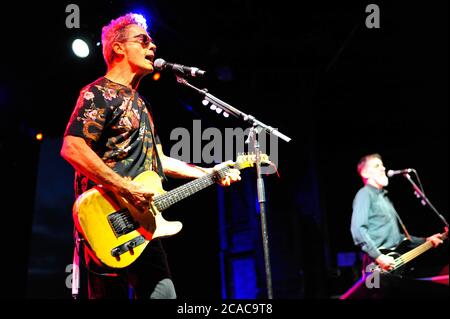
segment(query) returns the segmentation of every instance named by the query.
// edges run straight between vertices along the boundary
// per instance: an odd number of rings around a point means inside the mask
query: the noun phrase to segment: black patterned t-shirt
[[[125,86],[111,81],[105,77],[101,77],[82,89],[64,135],[71,135],[84,138],[88,144],[94,151],[107,165],[121,176],[133,178],[147,170],[157,170],[156,153],[153,142],[159,143],[159,138],[155,135],[153,140],[154,127],[152,118],[148,111],[144,102],[137,92]],[[89,188],[94,184],[80,173],[76,171],[75,184],[75,191],[77,196]]]

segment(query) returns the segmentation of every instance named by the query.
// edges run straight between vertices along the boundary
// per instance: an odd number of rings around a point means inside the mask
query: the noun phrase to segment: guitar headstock
[[[235,164],[239,170],[240,169],[241,169],[254,166],[256,162],[256,154],[252,153],[246,154],[248,153],[243,153],[245,154],[239,154],[237,157]],[[270,165],[271,163],[267,154],[261,153],[260,155],[260,159],[261,165]]]

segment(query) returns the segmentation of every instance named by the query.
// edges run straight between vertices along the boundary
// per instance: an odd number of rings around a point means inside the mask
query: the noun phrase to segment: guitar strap
[[[400,217],[396,211],[394,211],[397,218],[405,234],[405,235],[409,241],[411,241],[411,237],[405,226]]]
[[[154,154],[156,158],[157,166],[157,170],[162,180],[167,181],[167,179],[164,173],[160,158],[158,150],[156,146],[156,141],[154,136],[153,129],[151,133],[152,138]]]
[[[80,251],[80,240],[78,232],[74,229],[74,236],[75,244],[73,256],[72,271],[72,281],[71,285],[72,295],[73,299],[78,299],[80,283],[80,271],[79,267]]]
[[[394,215],[395,215],[403,230],[406,237],[409,241],[411,241],[411,237],[409,233],[406,228],[406,227],[403,222],[399,215],[395,209],[394,207],[393,209]],[[385,189],[383,195],[386,196],[387,192]]]
[[[153,116],[150,103],[149,103],[145,97],[139,94],[138,94],[142,99],[145,103],[147,109],[150,115],[151,119],[150,128],[153,146],[153,153],[156,159],[156,169],[160,177],[165,181],[167,181],[167,179],[164,173],[159,154],[158,150],[156,146],[157,145],[155,136],[153,128],[151,124],[153,121]]]

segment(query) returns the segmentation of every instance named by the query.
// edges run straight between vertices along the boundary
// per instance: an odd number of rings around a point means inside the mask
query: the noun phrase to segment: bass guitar
[[[383,273],[389,273],[395,275],[400,275],[404,270],[404,266],[430,249],[434,246],[431,242],[427,241],[411,250],[408,250],[408,245],[411,243],[407,240],[405,240],[396,247],[392,249],[380,249],[380,253],[390,256],[394,258],[394,265],[392,269],[388,270],[383,270],[375,263],[370,264],[368,267],[371,271],[377,270]],[[448,231],[441,234],[443,240],[447,239]]]

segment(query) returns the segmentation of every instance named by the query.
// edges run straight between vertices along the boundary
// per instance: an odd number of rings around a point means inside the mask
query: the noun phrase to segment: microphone
[[[170,63],[165,61],[164,59],[159,58],[154,61],[154,67],[158,70],[160,71],[168,69],[173,71],[173,72],[182,74],[183,75],[189,74],[193,77],[199,76],[203,76],[206,72],[195,67],[190,67],[178,64]]]
[[[388,170],[387,172],[387,176],[390,177],[395,176],[393,175],[404,174],[409,173],[415,171],[414,169],[410,168],[406,169],[398,170]]]

